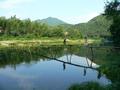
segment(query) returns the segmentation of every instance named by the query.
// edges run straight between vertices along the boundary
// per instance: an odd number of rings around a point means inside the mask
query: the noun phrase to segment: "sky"
[[[0,16],[6,16],[8,18],[15,15],[19,18],[22,19],[30,18],[31,20],[42,19],[49,17],[52,17],[60,19],[68,23],[72,24],[83,23],[88,21],[94,17],[104,12],[105,0],[0,0]]]

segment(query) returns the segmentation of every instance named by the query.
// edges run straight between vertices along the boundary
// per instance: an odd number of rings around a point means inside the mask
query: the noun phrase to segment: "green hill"
[[[73,27],[81,31],[82,35],[90,37],[102,37],[108,35],[109,35],[109,34],[108,30],[111,24],[111,21],[108,21],[105,16],[101,15],[98,16],[92,19],[86,23],[83,23],[77,24]]]
[[[77,32],[81,32],[82,36],[84,37],[86,36],[91,38],[104,37],[110,35],[109,31],[108,30],[111,24],[111,21],[108,21],[104,15],[100,15],[96,17],[95,17],[86,23],[81,23],[74,25],[68,24],[63,21],[56,18],[49,17],[45,19],[40,20],[40,22],[45,23],[49,25],[54,27],[55,26],[59,25],[62,26],[65,31],[68,31],[69,34],[73,34],[74,33],[75,35],[75,31],[77,34]]]
[[[63,21],[56,18],[50,17],[48,17],[48,18],[40,20],[42,23],[45,23],[49,25],[54,26],[58,25],[67,24],[67,23]]]

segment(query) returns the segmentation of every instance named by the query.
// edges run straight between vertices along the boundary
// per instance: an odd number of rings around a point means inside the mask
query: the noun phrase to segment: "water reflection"
[[[66,68],[66,65],[64,61],[63,63],[63,70],[67,69]]]
[[[72,85],[72,84],[85,82],[90,81],[96,81],[102,84],[110,84],[110,82],[105,76],[105,75],[100,73],[100,71],[97,71],[96,68],[100,66],[94,62],[94,57],[90,58],[89,56],[91,56],[91,53],[87,53],[92,50],[90,49],[85,49],[85,47],[75,46],[40,46],[40,47],[20,48],[21,47],[13,48],[5,48],[7,49],[1,48],[0,51],[0,90],[41,90],[65,90]],[[6,81],[7,83],[7,88],[6,85]]]

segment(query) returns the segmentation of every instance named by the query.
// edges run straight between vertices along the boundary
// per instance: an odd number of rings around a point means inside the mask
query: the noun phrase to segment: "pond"
[[[96,58],[98,55],[98,51],[97,50],[95,54],[92,53],[94,52],[92,49],[81,46],[70,46],[72,45],[66,46],[62,46],[56,45],[58,46],[51,46],[23,47],[0,48],[0,90],[66,90],[72,85],[90,81],[94,81],[99,83],[103,85],[106,85],[111,84],[111,80],[108,79],[105,74],[99,72],[97,69],[101,64],[105,63],[100,61]],[[102,55],[100,54],[99,54],[100,57]],[[99,52],[101,52],[100,49]]]

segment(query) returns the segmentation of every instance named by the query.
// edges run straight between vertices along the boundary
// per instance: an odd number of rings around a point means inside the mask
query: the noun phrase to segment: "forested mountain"
[[[48,18],[40,20],[42,23],[45,23],[49,25],[54,26],[63,24],[67,24],[67,23],[63,21],[56,18],[50,17],[48,17]]]
[[[74,28],[76,28],[81,31],[82,35],[90,37],[102,37],[108,35],[109,35],[109,31],[108,30],[110,26],[112,21],[111,21],[107,19],[106,18],[105,16],[101,15],[98,16],[92,19],[86,23],[81,23],[74,26]]]

